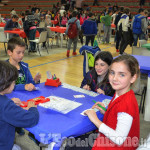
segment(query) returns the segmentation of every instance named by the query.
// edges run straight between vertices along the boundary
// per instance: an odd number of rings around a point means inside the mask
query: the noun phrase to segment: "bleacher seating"
[[[15,10],[17,13],[18,14],[23,11],[25,11],[28,6],[30,5],[31,7],[35,4],[37,4],[39,8],[41,8],[43,10],[52,10],[53,4],[55,4],[56,5],[58,1],[60,4],[60,0],[36,0],[37,1],[33,0],[34,1],[26,0],[12,0],[8,2],[7,1],[7,5],[2,7],[1,6],[0,13],[1,14],[3,15],[1,16],[10,16],[10,12],[12,8],[15,8]]]
[[[37,4],[39,8],[43,9],[41,10],[46,10],[50,9],[51,10],[53,6],[53,4],[57,4],[57,2],[61,3],[61,1],[59,0],[32,0],[34,1],[26,0],[12,0],[7,2],[7,5],[2,6],[0,10],[0,14],[7,16],[10,16],[10,12],[12,8],[16,8],[15,9],[18,14],[20,13],[18,12],[25,11],[28,6],[30,5],[31,7],[35,4]],[[134,14],[136,14],[139,8],[139,0],[99,0],[99,6],[93,6],[93,1],[95,0],[85,0],[82,2],[92,8],[92,11],[98,13],[102,12],[104,9],[104,8],[108,6],[108,2],[109,3],[113,6],[116,2],[118,6],[129,7],[131,9],[131,13]],[[142,8],[149,9],[150,9],[150,4],[147,0],[145,3],[145,6]],[[84,8],[86,7],[88,6],[84,6]]]

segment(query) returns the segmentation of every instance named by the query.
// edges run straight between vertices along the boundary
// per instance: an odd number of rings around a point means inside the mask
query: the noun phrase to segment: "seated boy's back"
[[[31,127],[35,126],[38,122],[39,118],[39,114],[37,109],[34,104],[34,102],[29,103],[28,107],[26,109],[28,110],[25,110],[15,104],[12,100],[8,98],[5,94],[8,94],[12,92],[14,88],[15,84],[15,80],[16,80],[18,76],[18,72],[16,68],[10,64],[6,62],[2,61],[0,61],[0,71],[1,69],[0,76],[0,128],[0,150],[11,150],[13,146],[15,135],[15,128],[18,127]]]

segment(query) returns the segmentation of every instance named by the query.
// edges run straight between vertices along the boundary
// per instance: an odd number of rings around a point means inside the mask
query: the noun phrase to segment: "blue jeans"
[[[141,34],[133,34],[134,42],[133,46],[137,46],[138,37],[139,39],[140,40],[145,40],[145,34],[143,33]]]
[[[91,45],[92,47],[94,42],[95,36],[96,35],[92,35],[90,36],[86,36],[86,41],[85,45],[88,45],[91,40]]]

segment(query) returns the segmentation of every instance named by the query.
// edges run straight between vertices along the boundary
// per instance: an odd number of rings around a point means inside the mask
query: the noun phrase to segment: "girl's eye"
[[[105,66],[105,64],[101,64],[101,66]]]
[[[120,76],[122,77],[126,76],[125,75],[121,73]]]
[[[114,75],[115,74],[114,71],[110,71],[109,73],[110,75]]]

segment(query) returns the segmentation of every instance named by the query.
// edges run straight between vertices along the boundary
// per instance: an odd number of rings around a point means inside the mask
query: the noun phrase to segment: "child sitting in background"
[[[111,86],[109,82],[108,77],[109,66],[110,66],[113,59],[113,58],[110,52],[106,51],[101,51],[95,58],[94,67],[87,73],[83,80],[81,84],[81,88],[88,90],[94,91],[100,93],[98,94],[103,94],[111,96],[113,96],[114,92],[114,91]]]
[[[15,85],[15,81],[17,80],[18,76],[18,72],[16,68],[12,65],[4,61],[0,61],[0,105],[0,134],[0,150],[12,150],[14,142],[15,134],[15,127],[20,127],[29,128],[34,126],[38,123],[39,119],[39,114],[34,102],[28,103],[27,111],[18,106],[10,99],[4,94],[10,94],[13,90]]]
[[[35,85],[37,82],[38,84],[41,78],[41,75],[39,74],[35,75],[34,79],[33,79],[29,69],[27,63],[22,62],[23,56],[24,58],[25,48],[25,43],[19,38],[13,38],[8,41],[8,43],[7,52],[9,56],[9,60],[7,60],[8,62],[17,68],[19,76],[18,77],[16,81],[15,82],[16,84],[14,90],[24,90],[31,91],[36,90]]]

